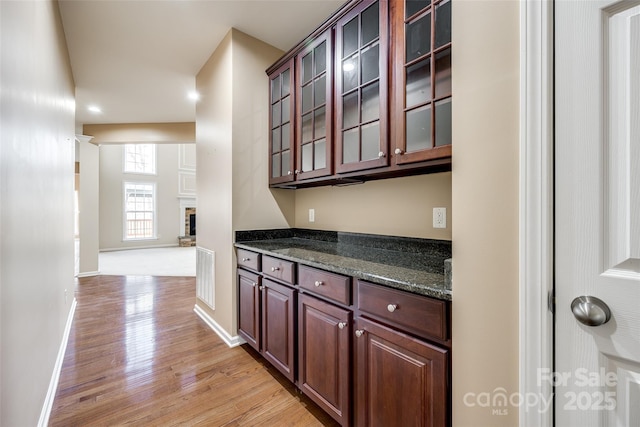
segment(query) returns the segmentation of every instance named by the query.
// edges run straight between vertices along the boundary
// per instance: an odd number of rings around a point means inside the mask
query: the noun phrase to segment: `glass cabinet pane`
[[[290,174],[288,173],[291,172],[290,167],[290,151],[285,151],[283,152],[282,153],[282,167],[281,172],[282,176],[286,176]]]
[[[343,163],[354,163],[360,161],[359,156],[359,129],[358,128],[343,132]]]
[[[281,107],[280,102],[276,102],[272,107],[272,128],[274,128],[280,125],[281,123]]]
[[[313,107],[312,106],[313,84],[308,84],[302,88],[302,112],[305,113],[311,109]]]
[[[314,81],[314,107],[322,106],[326,101],[326,75],[321,77]]]
[[[451,93],[451,49],[447,49],[435,55],[435,97],[438,98],[450,95]]]
[[[410,17],[430,5],[431,0],[406,0],[405,15],[405,19]]]
[[[282,150],[286,150],[290,148],[290,123],[288,123],[282,126],[281,142],[281,146]]]
[[[407,24],[406,27],[406,63],[410,62],[430,52],[431,46],[431,14],[428,13],[417,20]]]
[[[314,169],[322,169],[326,167],[326,139],[322,139],[314,142]]]
[[[452,108],[451,97],[435,103],[435,146],[439,146],[451,144],[452,136]]]
[[[325,115],[325,107],[317,109],[314,113],[314,139],[322,138],[326,136]]]
[[[434,49],[443,46],[451,41],[451,1],[447,1],[443,2],[436,6],[435,19],[435,44]]]
[[[379,34],[379,7],[378,2],[376,2],[368,8],[362,12],[362,34],[360,46],[365,46],[372,41],[378,38]]]
[[[407,112],[405,116],[406,132],[406,151],[409,152],[417,151],[427,149],[432,147],[431,140],[431,106],[428,105],[423,107]]]
[[[380,115],[379,81],[372,84],[362,89],[361,123],[364,123],[379,119]]]
[[[343,97],[343,128],[349,128],[355,126],[359,123],[359,117],[358,92],[353,92]]]
[[[342,54],[342,58],[349,56],[357,50],[359,45],[358,38],[358,17],[356,17],[343,26],[343,39]]]
[[[304,172],[313,171],[313,143],[309,143],[302,146],[302,171]]]
[[[282,114],[281,121],[282,123],[286,123],[290,121],[290,99],[288,96],[282,99]]]
[[[281,76],[279,75],[277,76],[271,80],[271,101],[272,103],[280,99],[280,94],[281,92],[280,85],[281,79],[280,81]]]
[[[379,122],[374,122],[367,125],[362,126],[362,156],[361,161],[377,159],[379,154],[380,146],[380,135]]]
[[[271,173],[272,178],[276,178],[281,176],[281,166],[280,159],[281,161],[280,153],[278,153],[272,155],[272,175]]]
[[[284,97],[290,94],[290,70],[287,70],[282,73],[282,96]]]
[[[326,42],[322,42],[321,44],[317,46],[314,50],[315,62],[314,72],[314,76],[317,76],[325,71],[326,71]]]
[[[362,77],[361,78],[361,84],[365,84],[370,81],[379,77],[379,45],[377,44],[370,48],[362,51],[361,60],[362,61],[361,70]]]
[[[307,142],[312,140],[313,136],[312,113],[307,113],[309,114],[305,114],[302,118],[302,142]]]
[[[407,108],[427,102],[431,100],[431,83],[430,60],[426,59],[406,68],[406,106]]]
[[[272,130],[272,153],[276,153],[281,151],[281,130],[278,126],[278,128]]]
[[[359,59],[358,55],[354,55],[354,56],[343,61],[342,69],[343,81],[343,93],[351,90],[358,86],[358,81]]]
[[[313,76],[312,72],[313,58],[311,53],[310,53],[306,55],[305,55],[302,60],[302,83],[307,83]]]

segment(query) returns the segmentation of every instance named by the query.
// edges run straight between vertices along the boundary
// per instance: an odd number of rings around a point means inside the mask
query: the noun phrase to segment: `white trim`
[[[158,235],[157,231],[158,225],[157,202],[158,195],[157,182],[153,181],[132,181],[124,179],[122,187],[122,241],[125,242],[141,241],[158,240]],[[136,238],[127,238],[127,193],[126,189],[128,185],[135,186],[147,185],[152,187],[153,207],[153,224],[152,237]]]
[[[79,273],[74,277],[80,278],[89,277],[93,277],[101,274],[100,273],[99,271],[91,271],[89,272],[85,272]]]
[[[544,396],[545,402],[552,398],[553,390],[548,381],[538,382],[539,369],[553,370],[553,316],[548,309],[547,297],[553,289],[553,13],[554,2],[546,0],[525,0],[520,3],[520,168],[519,286],[519,364],[519,391],[521,396]],[[553,427],[553,409],[541,413],[537,408],[521,406],[519,412],[519,426],[530,426]]]
[[[38,427],[44,427],[48,425],[50,416],[54,401],[63,362],[66,351],[69,336],[76,308],[77,304],[77,300],[74,298],[71,305],[60,346],[48,390],[45,399],[38,423]]]
[[[147,249],[164,248],[173,247],[177,247],[180,245],[177,243],[173,243],[171,244],[150,245],[138,246],[128,246],[124,247],[108,248],[100,249],[99,252],[104,252],[119,251],[126,250]],[[129,240],[126,242],[130,242],[133,240]],[[153,240],[158,240],[157,238]],[[137,240],[140,241],[142,240]]]
[[[239,336],[232,336],[227,333],[220,325],[211,318],[207,312],[206,312],[196,304],[194,307],[194,311],[215,333],[231,348],[232,348],[243,344],[247,342]]]

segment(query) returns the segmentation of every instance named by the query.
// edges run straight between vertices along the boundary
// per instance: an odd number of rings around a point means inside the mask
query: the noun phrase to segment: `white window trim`
[[[158,198],[157,185],[155,182],[145,181],[132,181],[124,180],[122,187],[122,238],[123,242],[140,241],[145,241],[158,240],[157,233],[158,218],[157,215],[157,196]],[[127,212],[126,207],[126,189],[127,185],[152,185],[154,195],[153,200],[153,236],[146,238],[128,238],[126,233],[127,227],[127,221],[126,216]]]
[[[157,144],[151,143],[147,143],[143,144],[123,144],[122,151],[122,166],[123,174],[132,175],[157,176],[157,171],[158,167],[157,162]],[[127,171],[126,167],[127,163],[127,146],[131,145],[149,145],[153,146],[153,150],[152,150],[154,170],[153,172],[147,172]]]
[[[553,315],[548,308],[548,297],[553,291],[553,260],[554,256],[553,233],[554,222],[553,211],[554,204],[553,157],[554,144],[553,129],[554,102],[553,97],[553,37],[554,25],[553,16],[554,0],[525,0],[520,3],[520,191],[519,269],[520,273],[519,284],[520,301],[519,306],[519,388],[520,396],[544,396],[545,400],[552,398],[553,390],[549,382],[540,383],[537,378],[541,369],[553,370]],[[538,409],[521,406],[519,412],[519,426],[553,427],[553,409],[540,413]]]

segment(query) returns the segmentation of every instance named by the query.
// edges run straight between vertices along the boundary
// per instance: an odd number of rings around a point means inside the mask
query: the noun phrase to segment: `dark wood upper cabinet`
[[[393,0],[391,9],[392,29],[393,82],[391,89],[393,101],[391,105],[393,152],[396,164],[403,164],[451,156],[452,93],[451,88],[451,0],[431,1],[409,0]]]
[[[296,119],[297,123],[296,140],[297,157],[296,168],[296,179],[301,180],[323,176],[331,175],[333,165],[331,160],[333,144],[332,129],[333,99],[332,95],[333,81],[333,65],[332,55],[333,49],[332,30],[327,30],[296,56]]]
[[[294,145],[294,122],[295,106],[293,89],[294,85],[294,61],[292,59],[283,64],[269,75],[270,85],[270,103],[269,126],[270,130],[269,145],[269,184],[279,184],[293,181],[295,177],[294,172],[295,156]]]
[[[451,0],[351,0],[267,70],[270,80],[270,186],[293,188],[345,183],[451,170],[452,108],[452,85]]]
[[[335,74],[336,112],[335,118],[336,144],[336,173],[349,172],[389,165],[388,146],[388,113],[387,78],[388,2],[365,0],[336,22]]]

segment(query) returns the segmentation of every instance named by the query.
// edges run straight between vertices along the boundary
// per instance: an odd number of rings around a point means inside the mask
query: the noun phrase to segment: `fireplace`
[[[189,214],[189,234],[187,235],[194,236],[196,235],[196,215],[194,212],[193,214]]]
[[[196,215],[195,200],[189,200],[183,199],[181,202],[181,230],[178,239],[180,246],[196,246]]]

